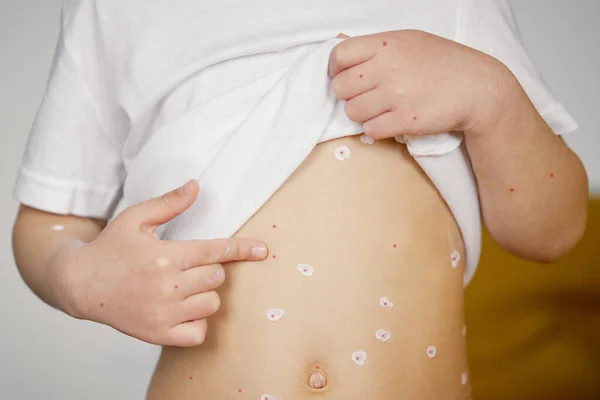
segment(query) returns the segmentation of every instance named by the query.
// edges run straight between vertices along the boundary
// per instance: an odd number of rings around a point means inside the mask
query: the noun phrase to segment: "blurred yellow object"
[[[467,343],[472,379],[474,400],[600,400],[600,198],[590,199],[588,225],[583,241],[559,262],[550,265],[524,261],[510,255],[493,242],[488,233],[484,232],[483,251],[478,271],[465,293],[467,329]]]

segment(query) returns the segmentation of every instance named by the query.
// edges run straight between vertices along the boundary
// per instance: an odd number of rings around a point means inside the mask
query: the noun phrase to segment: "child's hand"
[[[329,63],[329,74],[332,78],[332,88],[337,98],[347,101],[345,110],[349,119],[363,124],[364,133],[373,138],[380,139],[401,135],[413,136],[455,131],[464,131],[476,124],[484,122],[495,111],[500,83],[492,68],[481,68],[490,65],[495,65],[494,59],[478,51],[438,36],[417,30],[399,30],[351,38],[341,33],[337,38],[347,38],[332,50]]]
[[[123,333],[154,344],[178,346],[195,346],[204,342],[207,329],[206,318],[216,312],[220,305],[219,295],[213,290],[223,283],[225,275],[221,262],[265,259],[267,252],[266,247],[260,242],[248,239],[194,240],[183,241],[159,240],[154,232],[155,228],[169,221],[189,207],[198,195],[198,183],[193,179],[184,193],[179,189],[127,208],[112,221],[92,243],[75,246],[67,257],[69,288],[73,301],[71,314],[78,318],[91,320],[108,325]],[[263,252],[257,251],[259,247],[265,248]]]

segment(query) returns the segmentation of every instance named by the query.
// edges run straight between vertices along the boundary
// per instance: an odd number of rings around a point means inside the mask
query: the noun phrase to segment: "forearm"
[[[497,89],[494,110],[465,132],[465,139],[478,182],[483,220],[492,237],[505,249],[521,257],[538,261],[553,261],[565,254],[579,241],[585,228],[587,214],[588,186],[586,173],[579,159],[551,129],[537,111],[513,74],[501,63],[487,62],[488,73],[495,75],[489,82],[495,82],[492,91]]]
[[[64,258],[70,248],[93,240],[102,230],[106,223],[105,221],[48,213],[33,208],[22,206],[19,211],[12,233],[12,244],[16,264],[23,279],[32,291],[42,300],[53,307],[69,313],[70,305],[70,286],[65,265],[60,260]],[[52,226],[63,226],[64,230],[53,230]]]

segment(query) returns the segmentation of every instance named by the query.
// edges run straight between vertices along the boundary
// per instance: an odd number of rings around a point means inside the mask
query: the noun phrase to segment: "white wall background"
[[[36,399],[53,400],[85,399],[90,400],[134,400],[143,398],[160,349],[132,339],[103,326],[71,319],[50,308],[37,299],[22,282],[15,267],[10,243],[12,226],[18,206],[11,196],[12,188],[33,117],[43,94],[58,30],[59,0],[0,0],[0,321],[0,400]],[[583,159],[588,171],[593,192],[600,194],[600,11],[600,0],[521,0],[513,3],[526,45],[549,85],[581,126],[580,131],[568,135],[567,141]]]

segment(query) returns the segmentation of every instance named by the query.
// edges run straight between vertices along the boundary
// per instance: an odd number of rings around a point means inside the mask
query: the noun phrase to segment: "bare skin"
[[[257,263],[235,262],[228,265],[226,282],[217,290],[221,298],[221,309],[209,319],[207,339],[202,346],[191,348],[164,347],[148,392],[148,400],[212,398],[217,399],[258,398],[267,393],[278,399],[301,399],[319,396],[330,399],[368,398],[376,400],[407,399],[469,399],[468,374],[464,385],[462,374],[468,371],[463,333],[463,259],[453,268],[449,256],[454,248],[464,255],[462,240],[453,218],[439,194],[403,146],[390,139],[378,141],[373,145],[361,144],[358,135],[334,140],[318,145],[304,163],[268,202],[234,235],[259,239],[269,246],[270,257]],[[334,156],[334,149],[347,144],[352,156],[339,162]],[[286,314],[277,321],[270,321],[264,313],[270,308],[283,308]],[[314,266],[313,276],[304,276],[297,268],[298,262]],[[368,356],[362,366],[353,361],[352,352],[364,350]],[[376,338],[377,329],[389,330],[391,337],[386,343]],[[381,307],[380,298],[386,296],[394,307]],[[436,346],[436,356],[427,356],[428,346]]]

